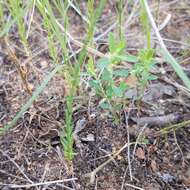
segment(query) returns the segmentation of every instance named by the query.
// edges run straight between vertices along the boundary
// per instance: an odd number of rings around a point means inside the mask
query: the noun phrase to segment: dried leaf
[[[144,150],[140,147],[138,147],[136,151],[136,154],[137,158],[142,160],[145,159],[145,154]]]
[[[129,75],[125,81],[128,86],[131,87],[136,87],[138,84],[138,80],[136,76],[134,75]]]
[[[150,166],[153,172],[157,172],[158,170],[157,165],[155,160],[151,160],[151,162]]]

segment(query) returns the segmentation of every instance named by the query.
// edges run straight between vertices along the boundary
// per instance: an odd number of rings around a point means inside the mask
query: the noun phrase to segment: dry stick
[[[71,182],[69,181],[77,180],[77,178],[71,178],[69,179],[58,180],[52,181],[42,182],[38,183],[28,184],[23,185],[9,184],[0,184],[0,185],[9,186],[11,188],[17,189],[18,188],[25,188],[34,187],[46,185],[50,185],[58,183]]]
[[[135,144],[133,143],[129,143],[131,144],[126,143],[117,153],[113,154],[112,158],[109,159],[95,169],[91,172],[86,174],[85,177],[90,177],[90,183],[93,184],[94,183],[96,174],[104,167],[109,163],[114,160],[112,159],[116,157],[124,150],[124,149],[130,145]]]
[[[170,42],[176,44],[178,44],[182,46],[187,46],[185,47],[190,48],[190,44],[183,42],[171,39],[166,38],[162,38],[163,41]],[[154,37],[152,37],[153,40],[154,38],[154,40],[158,38]]]
[[[175,87],[181,91],[189,97],[190,97],[190,90],[183,86],[179,84],[175,81],[171,79],[170,79],[166,76],[160,79],[169,84],[170,84]]]
[[[134,146],[133,153],[132,161],[131,161],[132,163],[135,157],[135,154],[137,146],[139,143],[140,142],[138,142],[141,137],[142,133],[143,135],[144,130],[147,126],[147,124],[145,124],[141,129],[139,133],[136,141]]]
[[[125,185],[132,188],[139,190],[145,190],[145,189],[138,187],[137,186],[126,183]]]
[[[93,39],[95,40],[93,41],[97,41],[104,37],[106,35],[112,30],[116,27],[117,23],[118,22],[115,22],[101,34],[97,37]]]
[[[80,10],[76,8],[76,7],[73,3],[72,1],[68,0],[69,5],[73,8],[78,15],[87,23],[89,24],[89,21],[87,17],[83,16]]]
[[[65,190],[76,190],[74,189],[69,187],[62,184],[57,184],[58,187],[60,187]],[[45,190],[47,189],[43,189],[41,190]]]
[[[159,130],[161,131],[156,132],[154,136],[157,137],[155,136],[160,136],[162,134],[166,134],[171,132],[172,131],[177,130],[184,127],[189,127],[190,125],[190,120],[186,120],[188,121],[184,121],[180,123],[165,127],[166,128]]]
[[[175,130],[173,131],[174,139],[175,141],[178,149],[179,149],[182,159],[182,166],[185,166],[185,161],[184,154],[179,144],[178,145],[178,140],[177,139]]]
[[[138,4],[139,0],[136,0],[133,6],[133,8],[130,15],[129,16],[125,24],[125,26],[129,25],[130,21],[131,21],[135,14],[136,9],[138,6]],[[125,7],[126,9],[127,7],[127,2]]]
[[[168,14],[164,21],[163,22],[159,27],[158,30],[160,31],[164,29],[167,25],[169,22],[171,18],[171,14]]]
[[[69,187],[61,184],[57,184],[58,187],[60,187],[65,190],[76,190],[74,189]],[[44,190],[44,189],[43,188],[43,190]]]
[[[147,2],[147,0],[143,0],[147,14],[148,16],[153,29],[156,35],[160,45],[163,50],[167,56],[168,59],[170,59],[170,62],[175,71],[180,77],[186,86],[190,89],[190,83],[189,79],[185,74],[181,68],[178,64],[173,56],[171,55],[166,47],[162,38],[157,27],[151,12],[149,6]]]
[[[135,117],[131,117],[131,118],[134,122],[138,123],[139,126],[145,126],[143,125],[154,126],[158,126],[162,127],[166,125],[171,123],[175,123],[178,122],[181,116],[181,114],[177,112],[172,113],[167,115],[160,116],[146,117],[140,117],[142,118]]]
[[[127,141],[129,145],[127,148],[127,151],[128,155],[127,153],[128,157],[128,165],[129,171],[130,181],[134,180],[133,179],[132,171],[131,166],[130,150],[130,139],[129,128],[128,121],[130,113],[130,109],[128,113],[126,113],[125,109],[124,111],[125,119],[125,123],[127,131]]]

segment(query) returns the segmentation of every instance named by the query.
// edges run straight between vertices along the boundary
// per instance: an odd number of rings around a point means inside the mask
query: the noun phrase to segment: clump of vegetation
[[[117,68],[117,67],[122,61],[126,61],[126,60],[134,63],[137,62],[137,58],[134,56],[125,53],[125,41],[123,40],[119,40],[121,41],[116,40],[113,34],[114,33],[110,33],[108,42],[109,46],[109,52],[105,58],[103,58],[99,59],[95,64],[93,60],[94,59],[89,59],[87,66],[87,71],[91,79],[89,80],[89,84],[91,88],[95,91],[98,96],[102,97],[102,100],[101,100],[99,105],[101,108],[110,110],[114,117],[117,122],[118,119],[116,113],[122,109],[122,103],[124,99],[125,95],[124,94],[128,86],[124,80],[128,75],[129,74],[129,70],[125,68]]]
[[[78,93],[82,88],[80,87],[81,81],[81,73],[84,73],[90,77],[89,86],[101,99],[98,105],[103,109],[110,110],[115,122],[119,121],[118,113],[120,112],[125,104],[125,93],[129,86],[126,81],[127,77],[131,75],[135,76],[138,81],[138,85],[142,92],[150,80],[156,79],[150,72],[156,63],[154,58],[157,51],[151,48],[151,34],[150,15],[147,7],[146,0],[140,0],[140,19],[146,39],[146,48],[139,50],[138,55],[132,55],[125,51],[127,45],[123,26],[124,18],[124,0],[117,1],[117,19],[118,31],[114,33],[109,33],[108,42],[109,51],[105,54],[97,51],[94,47],[94,35],[97,28],[97,23],[102,14],[107,1],[105,0],[100,0],[97,7],[94,0],[88,0],[87,5],[87,17],[82,17],[86,23],[86,35],[83,42],[76,41],[68,32],[69,25],[68,12],[71,5],[70,1],[57,0],[53,1],[45,0],[38,0],[29,2],[24,4],[21,0],[10,0],[5,3],[0,1],[0,19],[2,31],[0,34],[1,38],[8,34],[11,27],[16,25],[18,30],[19,36],[26,52],[28,52],[29,48],[26,32],[26,26],[24,22],[24,17],[27,11],[32,7],[36,7],[40,14],[43,21],[43,27],[47,34],[49,54],[56,67],[47,76],[39,87],[35,91],[30,98],[15,117],[1,132],[4,132],[16,124],[17,120],[21,117],[23,113],[27,110],[43,91],[53,76],[58,72],[64,79],[68,86],[67,93],[64,100],[66,105],[65,116],[61,132],[61,143],[63,147],[64,156],[67,161],[72,162],[75,154],[73,148],[74,141],[73,136],[73,130],[74,126],[73,119],[73,106]],[[189,88],[190,84],[188,77],[184,73],[179,65],[175,60],[166,50],[162,48],[163,53],[174,68],[177,73]],[[74,62],[70,60],[70,56],[69,45],[70,41],[81,48],[79,54],[78,51]],[[3,20],[4,14],[4,8],[7,8],[11,16],[10,20],[6,25]],[[126,69],[124,62],[133,63],[133,67]],[[62,24],[58,21],[57,14],[61,17]],[[95,52],[93,57],[92,52]]]
[[[139,51],[138,56],[138,62],[136,63],[131,71],[131,74],[135,75],[137,78],[139,83],[139,87],[140,85],[143,90],[146,85],[147,85],[148,81],[156,79],[156,77],[152,74],[151,73],[152,68],[153,68],[156,63],[155,59],[154,58],[154,50],[152,49],[143,49]]]

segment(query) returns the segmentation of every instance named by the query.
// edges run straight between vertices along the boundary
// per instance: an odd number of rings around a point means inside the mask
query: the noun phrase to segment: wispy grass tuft
[[[24,20],[21,13],[25,14],[26,13],[24,9],[23,4],[21,0],[8,0],[8,8],[12,17],[14,18],[18,18],[16,20],[17,28],[18,26],[18,31],[21,41],[22,42],[27,55],[29,54],[29,50],[27,49],[29,49],[26,35],[26,29],[25,25]]]
[[[117,9],[118,23],[118,34],[120,41],[121,39],[125,40],[124,37],[125,36],[124,33],[124,27],[123,29],[124,23],[124,10],[125,6],[124,4],[124,0],[119,0],[117,4]]]
[[[140,9],[140,19],[143,29],[145,36],[146,34],[147,49],[150,49],[151,47],[151,29],[147,13],[145,7],[144,2],[143,4],[143,0],[140,0],[140,6],[141,4]]]

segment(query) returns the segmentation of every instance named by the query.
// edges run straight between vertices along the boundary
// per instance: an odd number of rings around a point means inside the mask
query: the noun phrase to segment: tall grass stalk
[[[76,87],[77,89],[75,82],[74,83],[76,77],[73,74],[73,66],[69,62],[67,59],[68,58],[67,39],[67,35],[61,31],[60,30],[59,26],[57,25],[56,18],[53,11],[52,6],[49,2],[48,0],[44,0],[40,2],[38,0],[38,3],[39,9],[45,21],[45,25],[48,31],[49,41],[49,48],[50,54],[55,62],[57,62],[57,57],[58,57],[54,41],[56,39],[60,44],[62,52],[63,57],[61,58],[66,61],[65,62],[64,70],[60,70],[59,72],[62,73],[66,81],[69,85],[69,88],[66,97],[66,109],[65,120],[63,130],[61,134],[61,142],[63,146],[65,159],[70,162],[73,158],[74,157],[73,148],[73,129],[72,112],[73,100],[76,93]],[[58,12],[61,16],[63,20],[64,26],[65,31],[67,31],[68,22],[67,17],[67,13],[69,6],[69,5],[68,1],[67,1],[58,0],[53,2],[53,4]]]
[[[0,28],[3,29],[4,23],[4,6],[2,1],[0,1]]]
[[[94,31],[96,23],[99,17],[106,2],[106,0],[102,0],[96,10],[94,8],[94,1],[90,0],[88,3],[88,8],[89,20],[87,34],[84,45],[85,44],[79,56],[78,61],[74,64],[67,62],[65,64],[65,70],[62,72],[64,77],[69,85],[68,93],[66,99],[66,106],[67,104],[64,128],[63,132],[61,136],[61,141],[63,145],[65,158],[70,162],[73,158],[73,138],[72,134],[73,130],[72,113],[72,106],[74,102],[74,99],[77,94],[77,89],[80,85],[80,72],[81,68],[86,56],[86,48],[92,41],[94,35]],[[53,2],[56,8],[62,17],[64,25],[64,33],[60,31],[57,20],[52,9],[51,5],[48,0],[44,0],[40,1],[38,0],[37,3],[39,9],[45,21],[46,27],[49,32],[49,41],[51,51],[50,51],[53,58],[56,59],[55,50],[53,40],[54,36],[58,40],[62,49],[63,59],[67,60],[68,55],[67,42],[67,35],[66,35],[68,24],[67,16],[67,12],[69,7],[69,1],[64,1],[58,0]]]
[[[118,31],[120,41],[121,39],[125,40],[124,37],[123,25],[124,23],[124,6],[125,8],[124,4],[124,0],[119,0],[117,6],[118,23]]]
[[[23,12],[25,14],[26,12],[24,10],[23,4],[21,0],[8,0],[8,8],[12,17],[15,18],[17,18],[16,21],[18,29],[18,31],[20,38],[25,50],[26,54],[29,55],[29,50],[28,43],[26,35],[26,29],[23,17],[19,14]]]
[[[89,0],[88,3],[88,18],[89,22],[87,28],[87,33],[84,44],[83,48],[79,56],[78,63],[75,68],[75,73],[78,77],[77,81],[80,81],[80,70],[84,62],[87,52],[86,48],[93,43],[92,42],[93,39],[96,26],[96,24],[99,18],[100,17],[106,2],[108,1],[104,0],[100,0],[99,5],[95,10],[94,4],[94,0]]]
[[[50,4],[49,0],[43,0],[39,1],[39,0],[37,2],[37,6],[40,12],[45,20],[47,25],[48,25],[50,31],[51,29],[52,31],[52,35],[53,33],[55,37],[58,42],[59,42],[62,49],[62,51],[64,55],[65,60],[66,60],[68,56],[68,52],[64,35],[62,31],[60,31],[58,24],[57,26],[57,21],[52,9],[52,5]],[[66,18],[67,17],[63,18],[66,19]]]
[[[150,49],[151,47],[151,28],[150,26],[148,17],[145,6],[143,2],[143,0],[140,0],[140,6],[141,4],[140,9],[140,18],[144,33],[146,35],[147,49]]]
[[[62,133],[61,138],[61,142],[63,146],[64,150],[64,155],[66,160],[70,162],[73,160],[74,156],[73,145],[74,141],[73,136],[73,105],[74,97],[72,95],[68,95],[66,98],[66,105],[65,118],[65,122],[64,133]],[[70,167],[69,169],[71,169]]]

